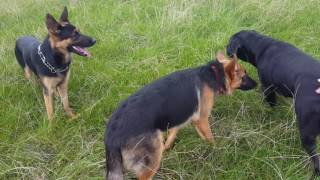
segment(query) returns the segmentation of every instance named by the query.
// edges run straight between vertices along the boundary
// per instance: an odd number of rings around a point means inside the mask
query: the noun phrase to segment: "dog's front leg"
[[[211,131],[208,119],[208,117],[204,118],[202,118],[198,120],[193,121],[192,124],[194,126],[198,133],[201,138],[209,142],[213,142],[214,138],[213,137],[212,131]]]
[[[50,87],[44,87],[43,90],[44,99],[47,113],[48,118],[49,122],[50,124],[53,116],[53,102],[52,98],[53,94],[53,89]]]
[[[274,89],[273,85],[262,85],[262,88],[264,99],[271,107],[273,107],[277,105],[276,98],[275,87]]]
[[[314,169],[314,172],[316,176],[320,176],[320,165],[319,156],[317,154],[316,149],[316,138],[317,137],[304,134],[301,134],[301,138],[302,144],[307,153],[310,155]]]
[[[68,94],[68,86],[69,72],[66,78],[57,88],[59,94],[62,102],[63,104],[64,110],[68,116],[72,118],[76,116],[75,115],[70,107],[69,103]]]

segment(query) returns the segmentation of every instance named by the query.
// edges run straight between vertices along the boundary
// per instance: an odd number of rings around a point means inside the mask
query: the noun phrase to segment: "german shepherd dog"
[[[105,136],[105,141],[107,161],[107,180],[123,180],[123,169],[129,170],[136,174],[138,180],[149,180],[153,177],[159,168],[163,150],[170,148],[180,128],[185,124],[191,122],[202,139],[212,142],[213,138],[208,119],[215,98],[220,95],[225,94],[230,95],[235,89],[250,90],[256,86],[256,82],[247,75],[245,69],[237,63],[236,56],[231,60],[226,59],[222,53],[217,53],[217,61],[212,61],[205,65],[198,67],[175,72],[151,83],[145,86],[120,104],[118,108],[113,114],[107,126]],[[164,145],[162,132],[168,130],[168,136]]]
[[[70,107],[69,108],[68,93],[68,83],[70,71],[71,57],[71,53],[75,53],[81,56],[89,57],[92,55],[84,48],[92,46],[95,44],[96,40],[90,37],[81,34],[79,30],[69,22],[67,8],[65,7],[61,15],[59,22],[57,22],[53,16],[49,14],[46,15],[46,24],[48,31],[48,35],[42,44],[35,38],[31,36],[25,36],[20,38],[16,41],[15,54],[18,62],[24,70],[25,76],[28,80],[31,76],[32,72],[39,78],[41,83],[43,86],[43,93],[49,122],[51,122],[53,114],[53,95],[57,89],[64,107],[64,109],[68,116],[73,117],[75,116]]]
[[[319,158],[316,151],[316,138],[320,131],[320,97],[316,91],[319,85],[317,80],[320,76],[320,63],[313,58],[307,55],[297,48],[287,43],[276,40],[253,31],[240,31],[232,36],[227,47],[227,53],[230,57],[235,53],[241,59],[248,62],[257,68],[260,80],[262,84],[263,94],[267,103],[271,106],[276,106],[276,93],[277,93],[286,97],[294,97],[295,99],[294,103],[301,137],[302,144],[306,151],[311,157],[316,175],[320,176]]]

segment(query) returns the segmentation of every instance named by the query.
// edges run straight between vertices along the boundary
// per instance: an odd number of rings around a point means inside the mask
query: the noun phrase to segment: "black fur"
[[[272,106],[276,105],[276,93],[277,93],[286,97],[295,97],[295,112],[296,112],[303,146],[312,159],[316,174],[320,176],[319,162],[319,158],[316,152],[316,146],[315,141],[317,136],[320,132],[320,96],[315,91],[319,86],[317,80],[320,76],[320,63],[310,56],[304,53],[292,45],[260,34],[254,31],[240,31],[231,37],[229,44],[227,46],[227,52],[230,57],[234,53],[243,60],[248,62],[257,68],[266,101]]]

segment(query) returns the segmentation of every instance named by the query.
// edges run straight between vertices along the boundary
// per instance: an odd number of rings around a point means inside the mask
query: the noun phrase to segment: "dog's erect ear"
[[[239,66],[237,62],[238,62],[238,59],[236,54],[233,54],[232,57],[232,61],[234,61],[234,69],[236,72],[239,68]]]
[[[228,62],[228,61],[225,56],[223,52],[219,51],[216,56],[216,58],[218,61],[219,62],[223,64],[227,64]]]
[[[68,17],[68,11],[66,6],[65,6],[63,11],[60,17],[60,22],[69,22]]]
[[[235,74],[235,73],[238,69],[239,68],[237,64],[237,60],[236,59],[232,59],[225,67],[224,65],[224,70],[227,75],[232,79],[233,79],[233,78]]]
[[[221,63],[223,62],[225,58],[224,54],[220,51],[219,51],[216,56],[217,60]]]
[[[237,55],[236,55],[234,52],[231,56],[232,59],[237,61],[238,59]]]
[[[51,14],[47,14],[46,17],[46,25],[49,32],[49,33],[53,33],[54,34],[59,33],[58,26],[59,28],[59,24]]]

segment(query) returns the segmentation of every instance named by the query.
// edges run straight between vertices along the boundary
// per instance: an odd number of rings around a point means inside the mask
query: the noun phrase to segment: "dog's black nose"
[[[92,44],[95,44],[96,43],[96,39],[92,38],[91,41]]]

